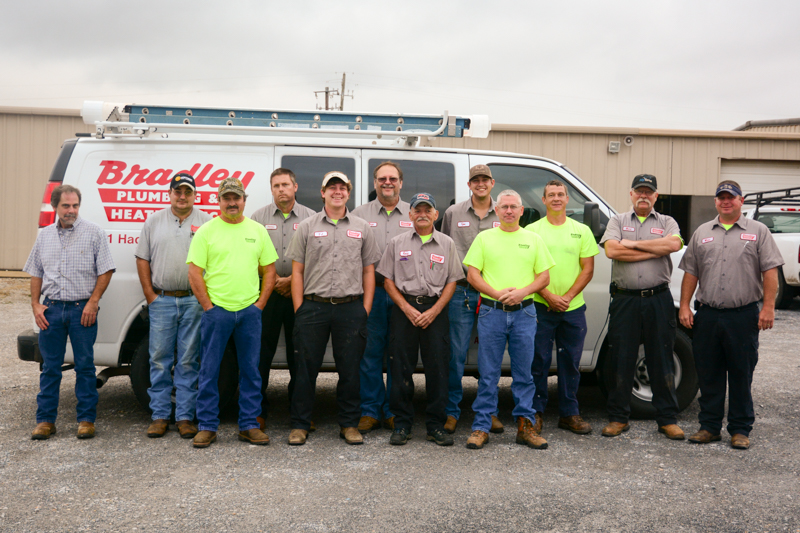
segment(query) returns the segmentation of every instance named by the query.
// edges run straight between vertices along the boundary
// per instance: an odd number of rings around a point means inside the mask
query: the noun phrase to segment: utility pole
[[[325,93],[325,103],[324,110],[330,110],[329,99],[330,95],[337,95],[340,93],[334,89],[330,89],[327,85],[324,91],[314,91],[315,95],[317,95],[320,93]],[[322,109],[318,104],[316,109]]]
[[[335,89],[331,89],[330,87],[326,86],[324,91],[314,91],[315,96],[317,96],[321,93],[325,93],[325,99],[324,110],[343,110],[344,100],[345,97],[353,98],[352,90],[350,94],[346,94],[346,73],[342,74],[341,90]],[[332,104],[331,96],[340,96],[339,106]],[[317,109],[324,109],[318,104],[316,105]]]

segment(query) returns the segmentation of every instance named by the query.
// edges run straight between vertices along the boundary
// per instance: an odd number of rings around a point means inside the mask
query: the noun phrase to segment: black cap
[[[422,192],[417,194],[412,197],[410,203],[410,207],[413,208],[422,203],[427,203],[436,210],[436,206],[434,198],[431,194]]]
[[[641,174],[636,176],[633,180],[631,188],[635,189],[638,187],[647,187],[654,191],[657,191],[657,181],[655,176],[648,174]]]
[[[170,189],[175,189],[183,185],[190,187],[194,191],[196,191],[196,187],[195,182],[193,176],[187,173],[182,172],[174,175],[170,182]]]

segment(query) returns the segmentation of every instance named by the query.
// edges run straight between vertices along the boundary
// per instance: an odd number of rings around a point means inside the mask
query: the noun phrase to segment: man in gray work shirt
[[[211,215],[194,208],[196,189],[194,179],[189,173],[178,173],[170,180],[169,193],[170,206],[149,216],[143,227],[135,253],[138,275],[148,307],[149,321],[150,387],[148,391],[152,413],[152,422],[147,431],[148,438],[160,438],[167,432],[172,405],[171,395],[174,387],[176,407],[175,416],[177,429],[182,438],[192,438],[198,431],[194,424],[200,356],[200,320],[204,311],[190,289],[186,260],[190,244],[195,232],[202,224],[211,219]],[[177,343],[177,362],[174,356]]]
[[[315,214],[313,210],[296,202],[296,194],[298,187],[295,174],[291,170],[284,168],[277,168],[271,173],[270,180],[273,203],[259,209],[250,218],[266,228],[279,257],[275,264],[277,275],[276,285],[262,313],[262,328],[259,370],[262,380],[262,407],[261,416],[256,417],[263,432],[265,428],[269,407],[267,392],[271,365],[276,351],[281,330],[283,328],[286,346],[286,356],[290,374],[288,392],[291,399],[295,381],[294,348],[292,333],[294,325],[294,312],[291,296],[292,262],[286,255],[289,244],[301,221]]]

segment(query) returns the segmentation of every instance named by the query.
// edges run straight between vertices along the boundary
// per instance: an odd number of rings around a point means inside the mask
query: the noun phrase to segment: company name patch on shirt
[[[572,238],[576,238],[580,239],[581,238],[581,234],[578,234],[572,233],[570,234]]]
[[[347,231],[347,236],[353,238],[357,239],[361,239],[362,237],[362,232],[358,231],[350,230]]]
[[[325,237],[329,234],[328,233],[327,231],[318,231],[314,233],[315,238],[316,237]]]
[[[493,229],[494,228],[500,227],[501,223],[498,221],[494,221],[492,225]]]
[[[372,227],[377,227],[377,222],[369,222],[369,226]]]
[[[191,232],[194,233],[198,231],[199,230],[199,226],[191,225]]]
[[[518,244],[519,248],[525,249],[529,249],[530,247],[530,245],[528,244]]]
[[[245,238],[245,241],[248,243],[255,243],[256,241],[256,239],[252,238]]]
[[[664,233],[664,229],[658,228],[651,228],[650,231],[651,234],[663,235]]]
[[[710,237],[702,239],[701,243],[703,244],[711,242],[714,240],[714,237]]]
[[[757,239],[757,235],[755,234],[741,234],[739,239],[750,241],[756,241]]]
[[[298,229],[299,223],[294,223],[293,225],[293,229],[296,230]]]
[[[277,225],[275,224],[266,224],[265,227],[268,230],[277,230]]]
[[[432,262],[438,263],[439,264],[443,264],[445,260],[445,257],[440,255],[435,254],[431,254],[430,258]]]
[[[468,221],[462,221],[464,222],[459,222],[457,223],[457,227],[461,228],[470,226],[470,222]]]
[[[635,227],[623,226],[622,230],[628,232],[633,232],[635,231]]]
[[[403,220],[399,221],[399,225],[400,227],[409,228],[413,227],[413,223],[410,221],[401,221]]]
[[[412,251],[410,250],[401,250],[398,254],[402,257],[407,257],[412,255]]]

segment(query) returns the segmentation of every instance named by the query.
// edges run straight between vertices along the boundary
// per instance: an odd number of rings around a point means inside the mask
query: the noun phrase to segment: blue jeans
[[[585,315],[586,305],[567,312],[552,312],[546,305],[536,302],[535,306],[537,311],[537,328],[535,340],[535,349],[532,373],[536,389],[533,404],[535,412],[543,412],[548,402],[547,380],[552,358],[553,345],[554,341],[557,349],[557,362],[559,413],[560,417],[579,415],[579,405],[576,397],[580,381],[579,363],[582,355],[587,326]]]
[[[457,285],[455,292],[448,305],[448,311],[450,327],[451,352],[449,368],[448,397],[446,415],[459,419],[461,412],[459,405],[463,396],[462,381],[465,363],[470,344],[473,329],[475,322],[480,293],[468,286]]]
[[[480,430],[488,433],[491,427],[491,416],[497,412],[498,398],[498,385],[504,353],[507,345],[510,357],[512,380],[511,390],[515,405],[512,414],[514,418],[523,417],[534,423],[534,412],[532,405],[535,389],[531,371],[537,322],[535,306],[531,305],[515,312],[507,312],[481,304],[478,322],[479,347],[478,352],[478,367],[480,374],[477,396],[472,406],[475,416],[471,430]]]
[[[174,366],[174,387],[176,391],[176,421],[194,421],[200,359],[200,323],[203,311],[195,296],[178,297],[168,296],[158,296],[148,307],[150,326],[149,346],[150,360],[150,377],[151,385],[148,391],[153,420],[170,418],[171,410],[171,395],[173,388],[173,377],[171,372]],[[177,363],[174,357],[177,342]]]
[[[44,315],[49,324],[48,328],[39,332],[39,348],[43,361],[42,370],[40,374],[40,391],[37,397],[37,408],[36,419],[37,423],[45,422],[56,423],[62,372],[68,336],[72,346],[76,376],[75,391],[77,402],[77,422],[95,422],[98,397],[96,375],[93,354],[93,348],[97,335],[97,321],[90,327],[81,326],[81,317],[87,300],[71,302],[55,301],[45,298],[43,304],[47,306]]]
[[[219,425],[219,394],[218,383],[221,363],[229,338],[233,337],[236,349],[239,369],[239,415],[238,424],[241,432],[260,427],[256,417],[261,413],[261,380],[258,367],[260,357],[261,323],[261,310],[253,304],[241,310],[232,312],[216,305],[202,314],[200,330],[202,353],[197,400],[197,416],[199,429],[216,432]]]
[[[368,416],[380,420],[383,412],[383,418],[389,418],[393,416],[390,410],[387,390],[391,390],[391,373],[387,373],[387,383],[384,385],[383,369],[386,358],[386,348],[389,335],[389,328],[391,313],[394,304],[383,287],[376,287],[372,306],[367,323],[367,338],[366,347],[360,365],[360,380],[361,416]]]

